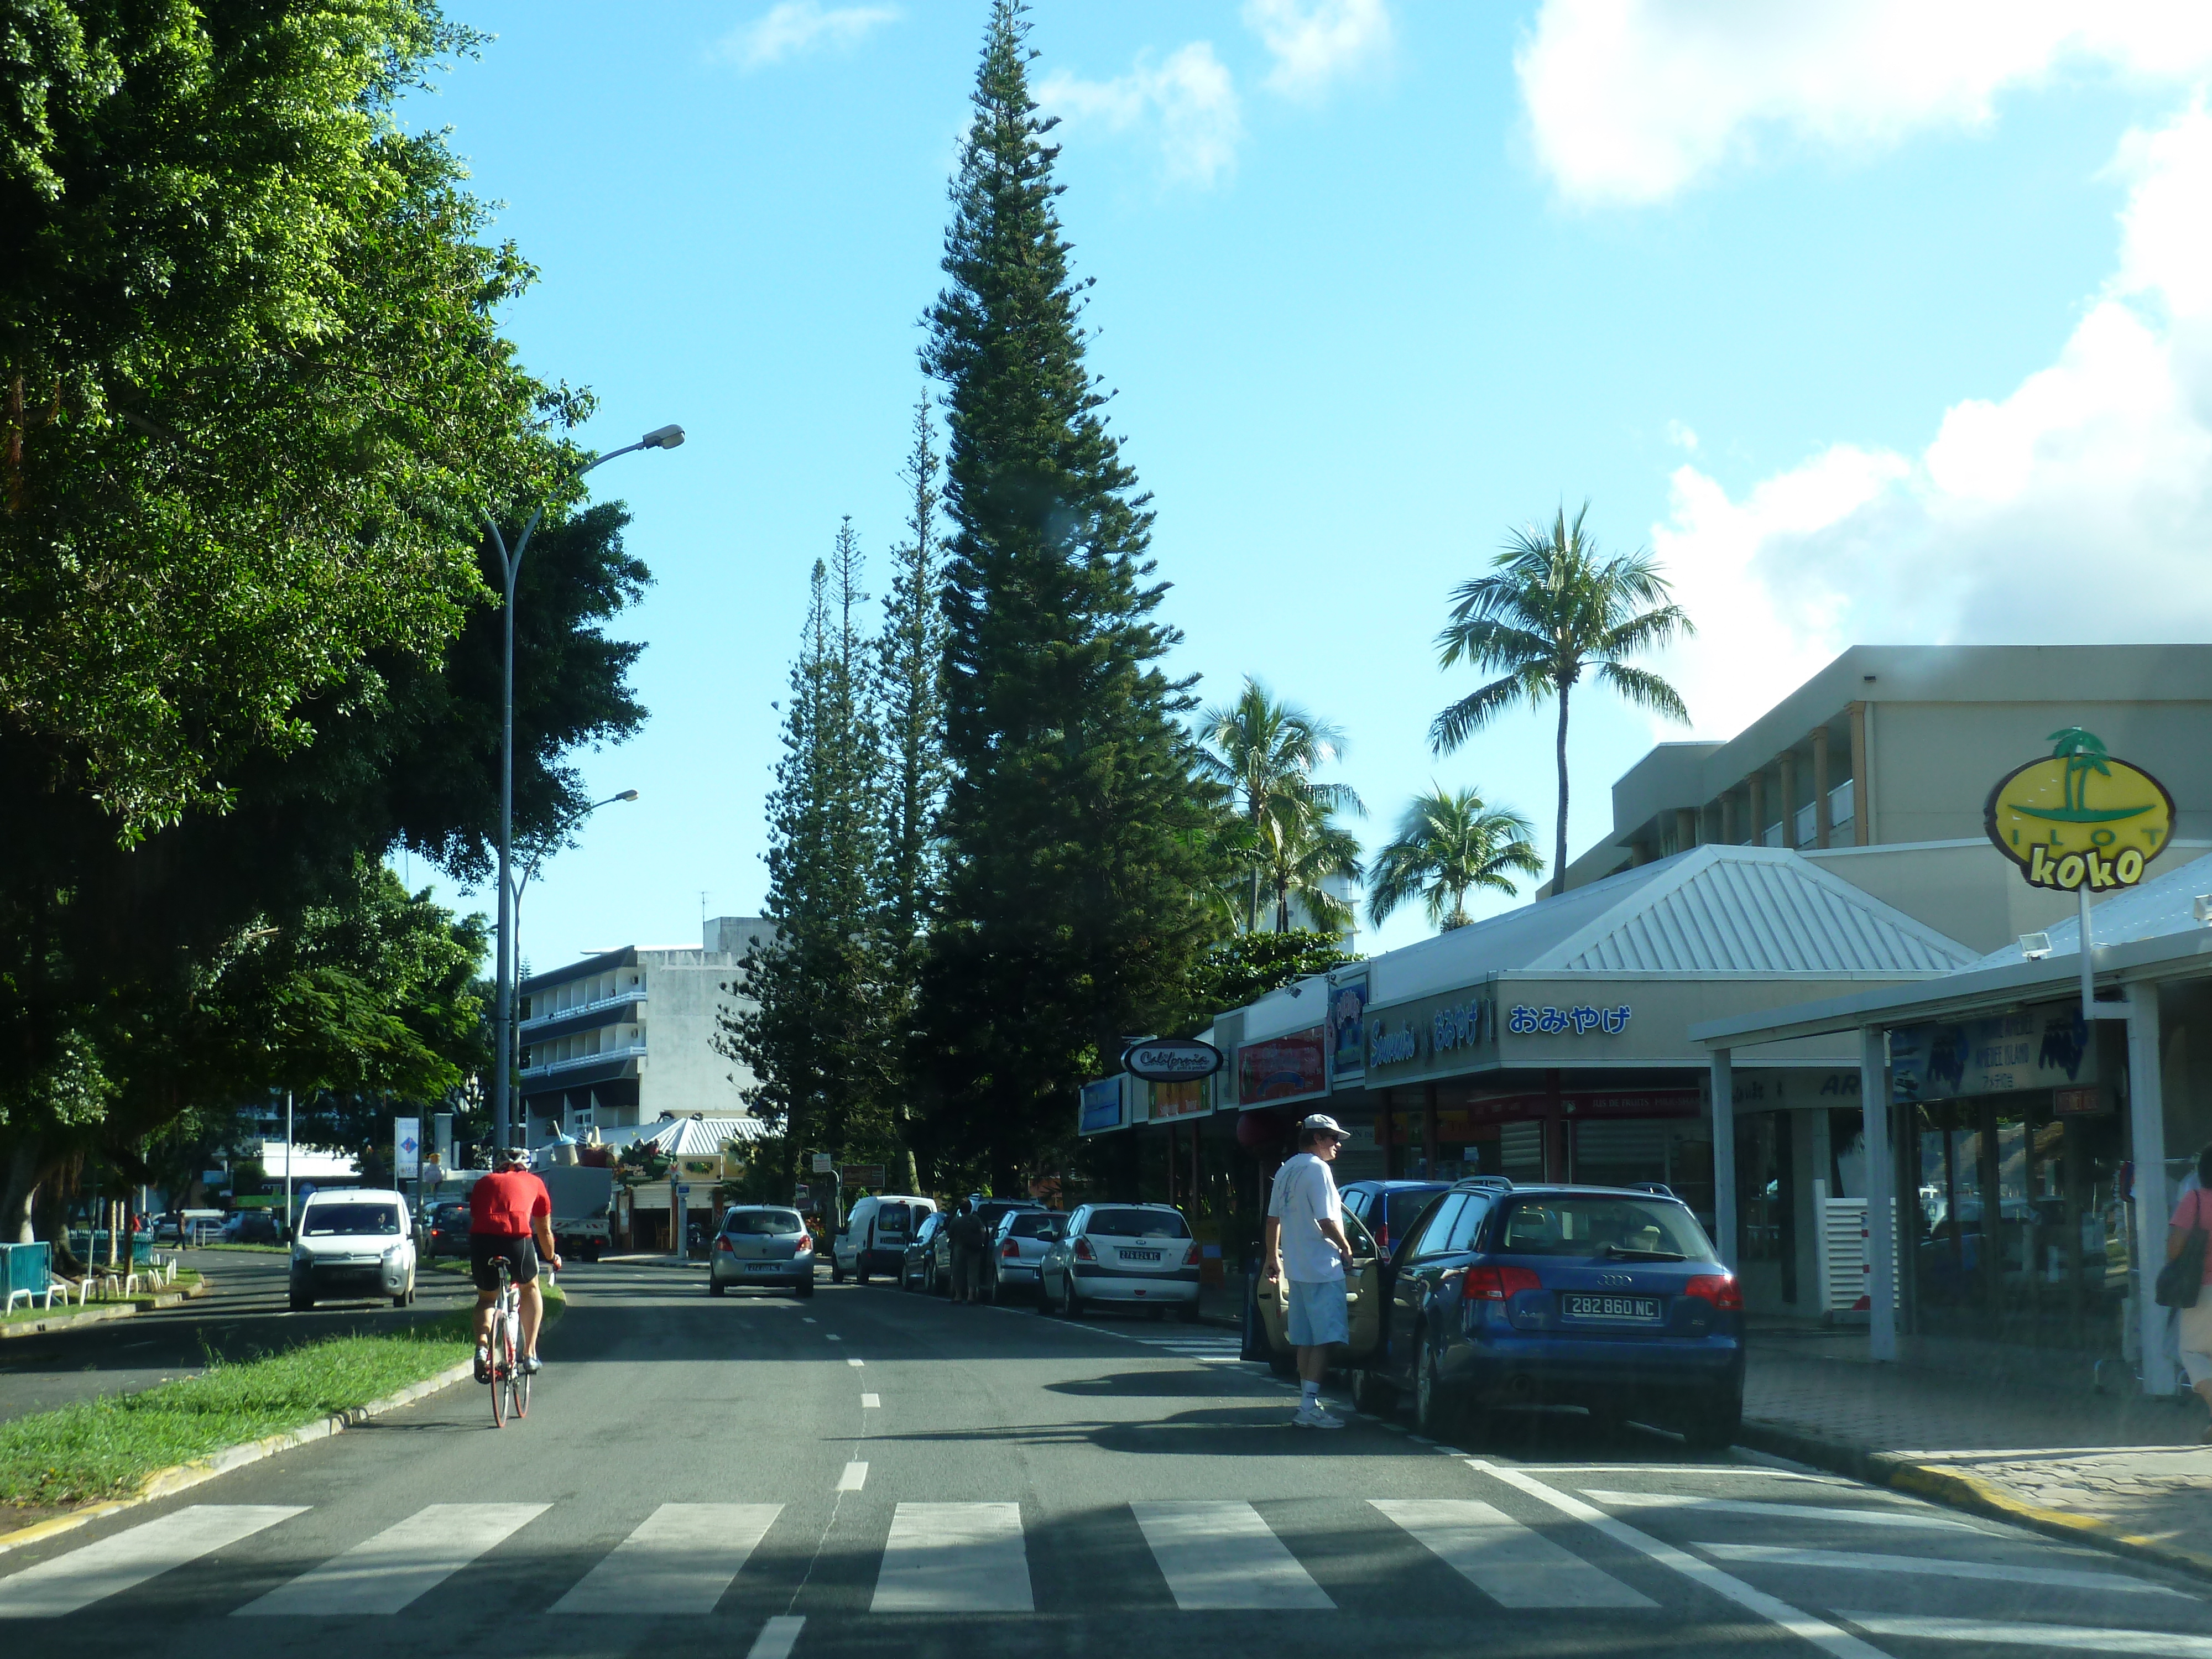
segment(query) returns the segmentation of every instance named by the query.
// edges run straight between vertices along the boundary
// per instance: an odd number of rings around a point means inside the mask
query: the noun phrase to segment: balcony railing
[[[647,1000],[647,988],[641,984],[635,988],[623,991],[586,1003],[576,1004],[543,1013],[535,1012],[520,1023],[519,1030],[523,1031],[557,1020],[619,1006],[625,1003]]]
[[[647,1051],[646,1042],[640,1041],[628,1045],[603,1048],[595,1053],[525,1066],[520,1074],[526,1079],[553,1075],[561,1072],[602,1063],[612,1060],[644,1056]]]

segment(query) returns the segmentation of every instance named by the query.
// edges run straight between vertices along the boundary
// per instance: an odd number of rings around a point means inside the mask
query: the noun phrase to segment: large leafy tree
[[[1346,741],[1340,727],[1274,697],[1261,681],[1248,676],[1236,701],[1206,708],[1200,716],[1200,764],[1206,775],[1226,791],[1236,828],[1224,837],[1245,890],[1242,927],[1248,933],[1258,928],[1263,896],[1277,898],[1277,931],[1288,928],[1287,891],[1304,865],[1315,893],[1322,873],[1358,875],[1356,841],[1329,821],[1336,811],[1364,813],[1364,805],[1350,785],[1318,781],[1313,774],[1343,754]],[[1308,907],[1316,920],[1334,926],[1339,921],[1324,894],[1320,909]]]
[[[493,245],[441,134],[404,131],[392,103],[438,58],[472,44],[427,0],[19,0],[7,9],[0,99],[0,724],[29,739],[19,784],[90,793],[126,841],[228,794],[233,763],[254,748],[303,746],[318,711],[378,648],[433,658],[479,589],[475,552],[484,505],[546,489],[564,463],[538,422],[577,413],[576,400],[522,374],[493,315],[532,276],[511,246]]]
[[[1207,799],[1182,720],[1193,702],[1159,665],[1179,635],[1156,616],[1164,591],[1147,550],[1152,514],[1102,413],[1107,395],[1086,365],[1081,293],[1061,232],[1050,129],[1029,94],[1025,12],[1018,0],[993,0],[944,249],[945,289],[927,313],[924,367],[942,383],[949,428],[945,506],[952,528],[945,594],[947,749],[954,770],[943,820],[947,863],[924,977],[916,1049],[931,1072],[937,1123],[951,1151],[1006,1179],[1063,1146],[1073,1089],[1114,1053],[1121,1036],[1160,1029],[1213,929],[1202,894],[1209,880]]]
[[[1556,702],[1557,817],[1552,881],[1556,892],[1566,869],[1569,787],[1567,750],[1571,699],[1577,686],[1588,676],[1637,706],[1686,724],[1690,716],[1680,696],[1664,678],[1625,660],[1696,631],[1648,550],[1606,557],[1586,533],[1587,502],[1570,526],[1560,508],[1549,531],[1529,526],[1512,533],[1488,573],[1458,586],[1446,628],[1437,636],[1442,667],[1449,670],[1463,659],[1494,678],[1440,712],[1430,727],[1431,747],[1439,756],[1455,751],[1470,737],[1510,709]]]
[[[1419,896],[1431,925],[1446,931],[1467,925],[1465,896],[1478,887],[1511,896],[1519,891],[1511,875],[1540,876],[1544,862],[1529,839],[1534,826],[1517,811],[1489,806],[1474,788],[1453,791],[1434,784],[1409,804],[1391,841],[1378,851],[1371,866],[1369,902],[1370,919],[1378,926],[1402,903]]]

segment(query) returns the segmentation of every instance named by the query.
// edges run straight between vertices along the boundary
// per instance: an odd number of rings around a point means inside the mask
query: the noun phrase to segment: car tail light
[[[1388,1255],[1390,1235],[1387,1223],[1378,1222],[1370,1230],[1378,1253]]]
[[[1681,1294],[1707,1300],[1718,1310],[1742,1311],[1743,1304],[1740,1284],[1732,1273],[1695,1275],[1686,1281]]]
[[[1200,1255],[1200,1244],[1194,1239],[1188,1245],[1182,1263],[1183,1267],[1188,1267],[1198,1265]]]
[[[812,1250],[812,1242],[810,1235],[803,1232],[798,1237],[794,1248],[795,1253],[805,1253]]]
[[[1088,1239],[1085,1237],[1078,1237],[1074,1242],[1073,1253],[1076,1260],[1094,1263],[1097,1260],[1095,1253]]]
[[[733,1253],[733,1248],[727,1236],[718,1236],[716,1243],[718,1250],[726,1253]]]
[[[1540,1276],[1534,1270],[1517,1267],[1471,1267],[1465,1274],[1463,1296],[1469,1300],[1507,1301],[1520,1291],[1542,1289]]]
[[[1011,1237],[1003,1245],[1000,1254],[1003,1259],[1012,1260],[1018,1259],[1020,1254],[1018,1243]]]

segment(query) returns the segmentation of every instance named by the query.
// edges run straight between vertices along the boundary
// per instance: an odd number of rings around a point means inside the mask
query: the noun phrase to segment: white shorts
[[[2181,1361],[2191,1387],[2212,1378],[2212,1287],[2205,1289],[2194,1306],[2179,1310],[2177,1335]]]
[[[1318,1282],[1288,1281],[1287,1336],[1293,1347],[1310,1347],[1348,1342],[1348,1313],[1345,1283],[1341,1279]]]

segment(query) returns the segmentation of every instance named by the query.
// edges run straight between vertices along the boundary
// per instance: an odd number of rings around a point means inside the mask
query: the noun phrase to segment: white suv
[[[299,1212],[294,1233],[288,1301],[293,1311],[311,1309],[319,1298],[358,1298],[388,1296],[395,1307],[404,1307],[415,1300],[416,1255],[406,1200],[398,1191],[380,1189],[337,1189],[313,1194]]]

